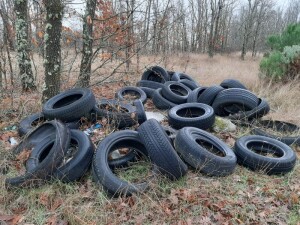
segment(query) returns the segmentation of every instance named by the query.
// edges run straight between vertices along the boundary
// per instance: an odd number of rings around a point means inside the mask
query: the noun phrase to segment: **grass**
[[[281,176],[268,176],[262,173],[254,172],[238,165],[232,175],[218,178],[205,176],[197,171],[189,170],[188,174],[180,180],[172,182],[165,178],[160,177],[152,184],[147,192],[130,197],[112,199],[106,195],[102,188],[93,182],[90,172],[78,182],[68,184],[56,180],[38,188],[31,188],[7,190],[3,186],[6,175],[0,173],[0,221],[2,215],[13,215],[19,224],[54,224],[60,221],[67,221],[71,224],[233,224],[289,224],[298,225],[300,220],[300,184],[300,165],[298,161],[295,168],[291,173]],[[130,84],[125,78],[117,83],[110,83],[92,87],[97,99],[104,97],[113,97],[116,90],[126,84],[134,85],[139,78],[144,68],[150,65],[160,64],[170,70],[181,71],[190,75],[202,85],[207,86],[220,83],[223,79],[232,78],[238,79],[252,91],[269,102],[272,110],[266,118],[285,120],[300,125],[300,82],[295,81],[281,85],[277,84],[265,83],[258,78],[258,66],[260,57],[254,59],[248,58],[244,61],[239,60],[238,55],[218,55],[211,59],[205,55],[188,54],[163,58],[156,56],[146,56],[141,59],[140,70],[129,76]],[[41,90],[24,96],[18,91],[13,92],[12,99],[10,93],[5,93],[1,105],[0,129],[15,124],[26,115],[40,111],[41,107],[40,100]],[[119,171],[119,175],[130,181],[135,181],[138,175],[147,176],[150,166],[134,165],[137,169]],[[230,145],[228,137],[234,139],[249,133],[250,129],[238,126],[238,130],[234,133],[216,134]],[[0,135],[2,142],[0,146],[1,153],[8,153],[11,148],[6,141],[7,131],[1,131]],[[74,77],[70,77],[69,83],[63,83],[63,87],[70,87],[78,75],[77,65],[74,69]],[[109,73],[112,65],[101,69],[102,74]],[[300,147],[292,146],[299,158]],[[145,107],[152,110],[153,106],[150,100]],[[0,167],[5,163],[5,158],[0,158]],[[17,133],[13,131],[8,135],[18,137]],[[99,79],[98,75],[94,75],[92,81]],[[38,77],[40,83],[43,77]],[[93,141],[98,141],[94,136]]]

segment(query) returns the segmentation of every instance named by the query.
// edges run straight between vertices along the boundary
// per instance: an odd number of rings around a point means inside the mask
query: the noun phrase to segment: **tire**
[[[238,88],[230,88],[232,89],[227,89],[220,92],[215,99],[212,105],[215,111],[215,114],[221,116],[228,116],[228,115],[236,113],[240,111],[248,111],[253,109],[257,107],[259,103],[259,99],[252,93],[250,91]]]
[[[145,87],[139,87],[146,93],[147,97],[148,98],[152,98],[153,94],[155,90],[156,89],[153,89]]]
[[[180,80],[179,73],[179,72],[168,71],[168,73],[170,76],[170,81],[179,81]]]
[[[213,125],[215,120],[215,116],[213,108],[207,105],[199,103],[186,103],[174,107],[169,110],[168,115],[169,125],[176,129],[180,129],[187,126],[192,127],[196,127],[204,130],[209,128]]]
[[[213,176],[225,176],[230,174],[234,171],[236,164],[237,159],[233,151],[226,144],[216,137],[209,133],[200,129],[191,127],[185,127],[179,131],[176,137],[174,142],[176,151],[180,153],[184,160],[191,166],[197,170],[208,175]],[[219,153],[223,153],[221,157],[215,153],[208,150],[208,147]]]
[[[90,89],[82,88],[75,88],[61,93],[53,97],[46,102],[43,106],[42,112],[47,119],[59,119],[65,122],[70,121],[74,121],[79,119],[83,116],[90,112],[94,106],[96,102],[94,95]]]
[[[98,146],[95,153],[93,161],[93,177],[97,184],[101,184],[105,190],[114,196],[123,195],[128,196],[138,192],[144,192],[148,186],[148,182],[138,183],[130,183],[119,178],[114,174],[109,166],[108,161],[108,157],[109,153],[118,148],[125,147],[132,147],[140,152],[145,155],[149,155],[145,147],[141,141],[139,137],[138,132],[130,130],[125,130],[123,131],[118,131],[111,134],[104,138]]]
[[[156,89],[154,93],[152,99],[154,105],[159,109],[160,109],[164,110],[169,109],[173,107],[177,105],[176,104],[164,98],[161,93],[162,89]]]
[[[170,77],[167,71],[163,68],[159,66],[154,66],[146,70],[143,74],[141,78],[141,80],[147,80],[156,82],[161,83],[165,83],[165,82],[170,80]]]
[[[239,80],[233,79],[226,79],[222,81],[220,85],[222,87],[226,89],[231,88],[238,88],[247,90],[247,89]]]
[[[70,182],[75,181],[81,178],[88,170],[91,164],[94,152],[94,146],[90,139],[86,134],[81,131],[77,130],[70,130],[71,137],[70,142],[63,161],[58,167],[54,168],[53,172],[51,175],[51,177],[58,179],[64,182]],[[43,160],[41,158],[49,148],[50,145],[51,147],[56,139],[45,139],[41,144],[32,151],[29,158],[26,163],[26,168],[28,172],[34,171],[34,170]],[[68,156],[69,152],[73,147],[77,147],[77,151],[76,151],[74,156],[70,159],[66,159],[66,156]]]
[[[147,95],[146,94],[142,89],[138,87],[128,86],[129,87],[124,87],[122,88],[117,92],[115,97],[121,101],[127,101],[129,100],[124,97],[127,93],[128,94],[138,97],[138,98],[143,104],[145,103],[147,99]],[[135,100],[130,100],[133,101]]]
[[[188,75],[184,73],[177,73],[177,75],[176,76],[172,76],[174,77],[173,81],[179,81],[184,79],[192,81],[195,83],[197,83],[195,80]]]
[[[135,100],[134,103],[133,103],[136,108],[137,117],[138,119],[138,123],[141,124],[147,120],[147,118],[144,107],[141,101],[139,100]]]
[[[158,89],[163,87],[164,85],[161,83],[156,82],[147,80],[140,80],[142,81],[138,81],[137,84],[138,87],[145,87],[153,89]]]
[[[44,113],[36,113],[26,117],[20,121],[18,131],[20,137],[21,135],[21,137],[27,134],[36,128],[39,123],[43,123],[47,121],[46,120],[43,114]],[[79,128],[81,124],[80,121],[72,121],[74,122],[69,122],[65,123],[66,126],[71,129],[77,129]]]
[[[193,81],[186,79],[181,79],[183,80],[178,81],[183,84],[192,90],[193,90],[199,87],[199,85],[194,81]]]
[[[249,136],[245,136],[237,140],[236,140],[234,148],[238,161],[238,163],[251,169],[256,171],[257,170],[265,172],[269,175],[276,174],[281,174],[289,172],[294,168],[296,161],[296,156],[294,152],[290,147],[283,143],[277,140],[267,137],[260,136],[256,135],[251,135]],[[275,154],[280,158],[276,158],[262,155],[252,151],[255,150],[265,154]]]
[[[161,92],[163,97],[172,102],[178,104],[185,103],[191,91],[191,89],[184,85],[178,82],[174,81],[169,81],[164,84],[164,87],[163,87]]]
[[[137,155],[136,154],[135,149],[130,149],[130,151],[125,155],[118,157],[120,158],[113,159],[109,159],[108,162],[109,167],[113,170],[117,168],[120,168],[129,167],[129,162],[134,162]]]
[[[154,119],[150,119],[145,122],[137,129],[140,139],[146,148],[148,152],[151,162],[155,164],[160,172],[167,177],[173,180],[178,179],[183,176],[187,173],[187,167],[183,161],[179,157],[168,139],[164,130],[160,124]]]
[[[208,88],[206,87],[199,87],[197,88],[190,92],[190,93],[187,99],[187,103],[197,103],[198,101],[198,99],[203,92],[204,91]]]
[[[19,136],[23,136],[34,129],[35,125],[41,122],[45,122],[46,120],[43,114],[44,113],[36,113],[26,117],[20,121],[18,130]]]
[[[101,99],[103,100],[98,101],[98,102],[95,108],[96,115],[97,119],[98,117],[103,118],[107,118],[109,123],[115,126],[120,129],[126,127],[130,127],[136,124],[137,122],[137,115],[135,115],[136,109],[132,105],[121,102],[117,100]]]
[[[257,121],[255,125],[258,126],[266,128],[271,128],[275,130],[275,131],[282,132],[283,136],[280,136],[269,133],[259,128],[255,128],[250,132],[256,135],[264,136],[279,140],[280,141],[288,145],[292,145],[294,144],[300,146],[300,127],[294,124],[286,122],[281,121],[263,120],[259,120],[261,121]],[[284,136],[285,135],[284,133],[287,132],[293,132],[299,134],[298,136]]]
[[[25,150],[38,148],[47,139],[54,140],[53,144],[45,158],[33,171],[27,172],[23,175],[11,178],[6,178],[5,183],[6,187],[10,188],[14,186],[19,187],[37,186],[44,180],[48,179],[50,174],[62,163],[64,155],[65,155],[70,142],[70,131],[62,122],[55,120],[46,122],[34,130],[22,141],[19,144],[13,151],[15,155],[19,154]]]
[[[229,119],[234,120],[247,120],[258,119],[269,113],[270,109],[270,107],[268,103],[265,99],[259,99],[259,105],[253,109],[249,111],[241,112],[231,115],[228,116]]]
[[[225,89],[220,86],[217,85],[213,86],[212,86],[205,89],[199,97],[198,100],[199,103],[203,103],[211,106],[213,103],[216,97],[220,92],[224,90]]]

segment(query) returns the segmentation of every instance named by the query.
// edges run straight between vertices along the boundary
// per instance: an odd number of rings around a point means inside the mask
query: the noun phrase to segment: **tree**
[[[31,90],[36,88],[35,84],[31,65],[31,61],[29,56],[30,52],[29,53],[28,34],[28,1],[26,0],[15,0],[16,21],[16,25],[17,45],[18,59],[19,71],[20,79],[21,77],[22,87],[23,91]]]
[[[44,62],[45,72],[45,88],[43,91],[43,101],[44,101],[58,94],[60,90],[61,61],[61,43],[60,45],[61,37],[62,22],[63,12],[63,3],[59,0],[52,0],[50,1],[46,0],[44,1],[46,12],[46,20],[44,40],[45,52]]]
[[[91,67],[93,52],[92,45],[93,47],[93,27],[95,14],[96,4],[97,0],[87,0],[84,18],[83,29],[83,47],[81,64],[80,69],[80,73],[76,85],[79,87],[85,87],[89,86],[90,79],[91,73]]]

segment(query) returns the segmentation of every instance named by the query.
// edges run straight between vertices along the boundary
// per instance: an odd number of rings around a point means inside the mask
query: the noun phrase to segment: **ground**
[[[298,161],[295,169],[290,173],[283,176],[270,176],[248,170],[238,165],[232,175],[220,178],[206,176],[197,171],[189,170],[187,175],[178,181],[172,182],[164,178],[158,179],[147,192],[127,198],[112,199],[106,195],[104,191],[92,181],[91,175],[87,174],[80,182],[68,184],[54,181],[38,188],[6,190],[4,186],[5,175],[0,170],[0,219],[8,224],[138,224],[300,224],[300,167]],[[187,54],[164,57],[142,56],[139,70],[134,69],[133,73],[122,76],[118,75],[112,79],[108,79],[105,84],[92,86],[97,99],[105,97],[113,97],[116,90],[125,85],[135,85],[145,67],[158,64],[170,70],[182,71],[196,79],[203,86],[207,86],[220,83],[224,78],[237,78],[261,98],[266,98],[270,105],[272,110],[266,118],[278,119],[295,123],[300,125],[300,82],[292,82],[284,84],[272,84],[259,79],[259,72],[258,68],[260,57],[254,58],[248,58],[244,61],[240,60],[237,54],[225,55],[217,55],[212,59],[205,55]],[[1,147],[0,169],[8,163],[5,156],[12,149],[7,140],[10,135],[19,140],[15,131],[3,130],[17,124],[20,119],[30,114],[41,110],[40,91],[24,95],[15,89],[4,93],[1,104],[0,129]],[[215,134],[231,146],[237,137],[247,134],[249,130],[240,128],[234,133]],[[78,70],[74,67],[71,73],[65,72],[64,77],[63,88],[70,87],[76,78]],[[107,65],[98,75],[109,74],[111,65]],[[146,105],[146,109],[153,110],[153,105],[150,99]],[[299,147],[293,146],[299,158],[300,152]],[[99,77],[94,75],[92,82],[96,82]],[[42,77],[38,77],[38,81],[42,84]],[[133,62],[133,67],[138,66]]]

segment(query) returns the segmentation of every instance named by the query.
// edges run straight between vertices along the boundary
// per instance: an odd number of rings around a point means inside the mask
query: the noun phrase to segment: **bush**
[[[294,24],[288,26],[286,30],[280,35],[273,35],[268,38],[268,43],[272,50],[269,54],[264,55],[264,56],[260,63],[260,71],[264,76],[272,79],[285,81],[296,78],[299,78],[300,74],[300,24]]]
[[[268,77],[277,79],[281,79],[285,72],[285,65],[283,61],[283,56],[281,52],[275,51],[277,52],[273,52],[267,57],[265,57],[261,60],[260,65],[260,69],[263,74]]]

